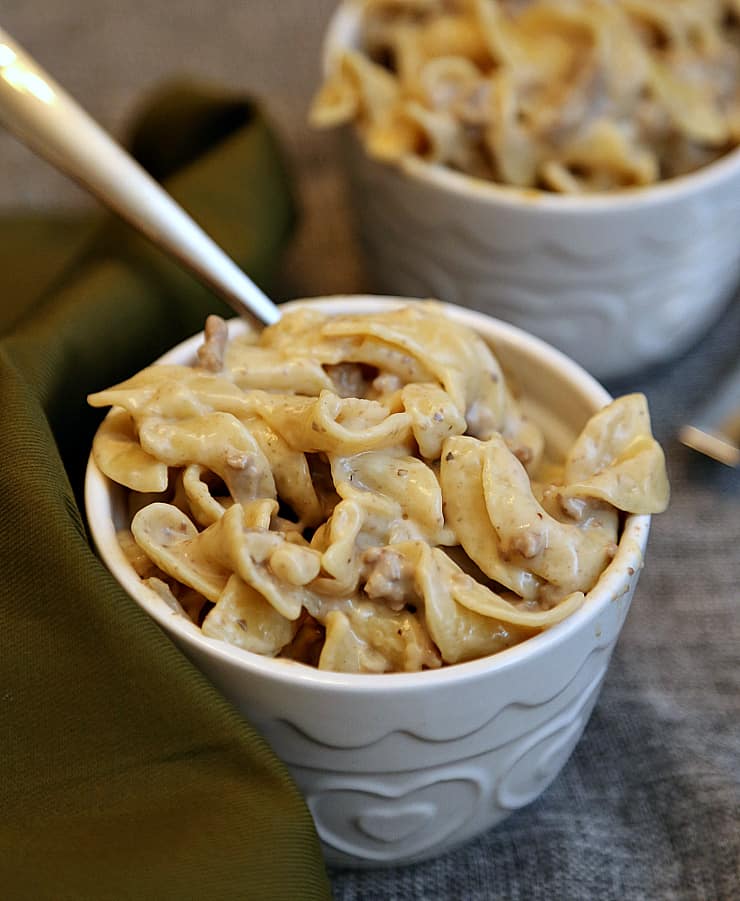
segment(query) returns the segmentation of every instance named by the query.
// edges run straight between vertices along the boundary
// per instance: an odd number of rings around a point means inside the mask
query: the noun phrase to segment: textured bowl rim
[[[510,648],[489,656],[432,670],[410,673],[350,674],[325,671],[284,659],[265,657],[205,636],[196,625],[172,611],[158,595],[141,582],[120,548],[111,514],[113,494],[119,489],[98,468],[90,454],[85,479],[85,508],[91,537],[101,559],[125,591],[168,633],[173,634],[181,644],[242,670],[246,678],[251,674],[283,683],[327,688],[361,694],[397,689],[421,691],[454,683],[462,683],[518,665],[523,659],[541,656],[567,639],[582,626],[597,619],[602,611],[625,594],[642,567],[650,526],[650,515],[630,515],[626,518],[617,553],[579,609],[558,624]],[[536,353],[537,357],[558,370],[598,409],[612,400],[607,391],[581,367],[550,345],[518,328],[495,318],[450,304],[441,304],[450,314],[490,340],[504,339],[510,346]],[[370,312],[399,306],[415,300],[369,295],[322,297],[298,300],[282,305],[283,311],[308,302],[329,313],[346,312],[349,301],[353,312]],[[194,358],[196,348],[202,340],[202,331],[177,345],[154,362],[172,363]],[[235,335],[243,330],[243,321],[233,318],[228,325]]]
[[[570,216],[615,210],[628,211],[674,202],[712,188],[740,173],[740,146],[694,171],[647,185],[621,189],[617,191],[578,195],[567,195],[547,192],[534,188],[522,188],[485,180],[409,155],[402,158],[398,164],[384,162],[368,156],[354,128],[350,126],[348,130],[366,158],[387,171],[404,175],[438,189],[478,201],[537,212],[560,213]],[[352,37],[357,33],[359,18],[364,0],[342,0],[330,18],[325,34],[322,56],[324,73],[328,72],[331,62],[338,52],[352,45]]]

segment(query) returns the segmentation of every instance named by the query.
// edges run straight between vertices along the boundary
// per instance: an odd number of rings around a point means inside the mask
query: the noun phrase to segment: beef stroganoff
[[[563,459],[553,460],[538,426],[524,415],[490,347],[472,331],[446,317],[437,304],[416,303],[371,315],[330,316],[307,308],[290,311],[275,325],[229,339],[226,323],[210,316],[196,366],[153,365],[123,383],[90,396],[92,406],[113,407],[96,436],[92,452],[100,471],[129,490],[130,526],[118,538],[137,575],[177,612],[200,625],[204,634],[258,654],[285,657],[325,669],[346,672],[406,672],[440,667],[496,653],[546,629],[578,610],[617,550],[622,513],[657,513],[666,508],[669,493],[662,450],[652,436],[645,397],[636,393],[614,401],[591,418]]]
[[[361,40],[356,48],[336,55],[311,111],[311,121],[319,128],[354,122],[369,155],[394,163],[409,155],[502,184],[568,193],[599,192],[647,184],[696,170],[740,144],[740,4],[735,0],[366,0],[362,5]]]

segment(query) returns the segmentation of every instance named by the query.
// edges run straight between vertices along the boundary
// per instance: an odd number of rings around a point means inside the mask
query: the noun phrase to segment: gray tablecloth
[[[674,435],[693,407],[714,392],[719,377],[740,352],[740,299],[697,347],[682,359],[632,380],[607,386],[614,391],[643,390],[649,396],[656,434],[666,448],[674,498],[669,513],[654,520],[646,568],[599,702],[581,743],[560,777],[538,801],[475,842],[440,859],[401,870],[333,873],[336,901],[438,899],[584,899],[740,899],[740,472],[715,465],[680,447]],[[118,131],[138,95],[164,76],[189,72],[262,95],[281,131],[299,179],[304,213],[303,226],[288,259],[281,288],[283,298],[367,290],[330,139],[308,132],[304,112],[318,76],[321,34],[334,3],[330,0],[189,0],[184,4],[159,0],[75,0],[5,0],[2,25],[40,59],[106,127]],[[80,192],[10,139],[0,135],[0,208],[85,205]]]

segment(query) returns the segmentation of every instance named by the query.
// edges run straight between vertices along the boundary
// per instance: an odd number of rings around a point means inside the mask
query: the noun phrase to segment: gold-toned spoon
[[[740,466],[740,360],[721,382],[710,400],[695,412],[690,422],[682,427],[679,433],[679,438],[683,444],[720,462],[732,467]]]
[[[280,316],[278,308],[261,290],[127,152],[118,144],[4,31],[0,28],[0,121],[36,153],[79,183],[113,211],[179,262],[223,299],[241,316],[252,316],[265,324],[274,323]]]

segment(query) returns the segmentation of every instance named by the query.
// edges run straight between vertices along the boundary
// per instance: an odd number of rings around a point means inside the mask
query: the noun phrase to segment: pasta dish
[[[437,304],[418,302],[371,315],[330,316],[304,307],[288,312],[270,328],[230,338],[224,320],[210,316],[195,366],[157,364],[88,399],[94,407],[112,407],[94,439],[93,456],[102,473],[129,490],[130,527],[118,537],[139,577],[177,612],[201,626],[204,634],[258,654],[289,658],[324,669],[347,672],[417,671],[485,656],[517,644],[567,617],[581,605],[618,549],[621,513],[652,513],[664,510],[669,494],[662,452],[652,435],[645,397],[635,394],[618,399],[593,416],[562,461],[552,460],[539,427],[525,416],[490,347],[468,328],[444,316]]]
[[[647,184],[690,172],[720,157],[740,143],[740,2],[736,0],[364,0],[359,45],[337,55],[311,110],[311,122],[319,128],[354,122],[370,156],[393,163],[410,155],[475,176],[504,184],[567,193],[600,192]]]

